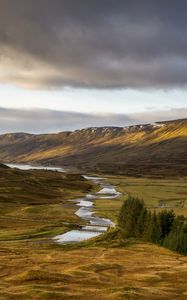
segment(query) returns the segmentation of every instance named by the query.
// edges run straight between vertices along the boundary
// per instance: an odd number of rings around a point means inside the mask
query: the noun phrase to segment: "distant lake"
[[[55,171],[64,172],[66,171],[62,168],[58,167],[54,167],[40,166],[33,166],[29,164],[6,164],[7,166],[11,168],[15,168],[23,170],[29,170],[33,169],[44,170],[48,170]]]

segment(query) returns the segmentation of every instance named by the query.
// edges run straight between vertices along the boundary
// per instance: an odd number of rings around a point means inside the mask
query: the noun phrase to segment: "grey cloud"
[[[60,88],[64,86],[72,86],[106,88],[128,87],[139,88],[165,88],[178,86],[182,87],[187,85],[187,20],[186,16],[187,6],[186,0],[156,0],[76,0],[34,0],[30,1],[20,0],[0,0],[0,81],[11,83],[32,88]]]
[[[131,114],[88,114],[72,112],[55,111],[51,110],[41,109],[32,109],[28,110],[14,109],[8,109],[0,108],[0,133],[17,132],[42,133],[56,132],[65,131],[71,131],[76,129],[80,129],[89,127],[112,126],[125,126],[137,124],[142,124],[175,119],[184,118],[187,116],[187,108],[175,109],[169,109],[161,111],[148,111],[143,113]]]

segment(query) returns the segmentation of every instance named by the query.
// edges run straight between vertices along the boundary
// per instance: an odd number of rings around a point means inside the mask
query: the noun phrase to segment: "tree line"
[[[119,227],[124,237],[127,238],[132,237],[155,243],[162,246],[185,255],[187,254],[187,225],[184,216],[176,216],[173,210],[163,210],[157,213],[156,212],[152,212],[146,208],[143,200],[129,196],[127,200],[123,204],[119,214]]]

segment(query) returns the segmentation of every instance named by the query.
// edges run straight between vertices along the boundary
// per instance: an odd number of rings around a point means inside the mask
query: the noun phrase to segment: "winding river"
[[[102,218],[96,216],[93,210],[94,204],[94,199],[115,199],[121,196],[121,193],[118,192],[115,187],[109,184],[105,183],[103,178],[89,176],[83,175],[85,179],[93,181],[95,184],[100,185],[100,191],[96,193],[88,194],[84,197],[70,200],[68,200],[77,204],[78,208],[75,214],[86,222],[86,225],[83,225],[80,229],[76,230],[71,230],[63,234],[61,234],[53,238],[55,242],[62,244],[72,243],[79,242],[98,236],[107,231],[110,227],[114,227],[115,225],[110,219]],[[18,168],[24,170],[35,169],[39,169],[52,170],[57,171],[64,172],[64,168],[42,167],[36,167],[26,164],[8,164],[6,165],[12,168]]]

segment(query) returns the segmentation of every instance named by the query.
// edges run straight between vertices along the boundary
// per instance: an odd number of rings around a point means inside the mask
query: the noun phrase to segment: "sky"
[[[27,132],[40,133],[66,131],[94,126],[122,126],[183,118],[187,118],[187,20],[186,16],[187,6],[186,0],[140,0],[52,0],[34,0],[30,1],[20,0],[0,0],[0,133],[13,132]]]

